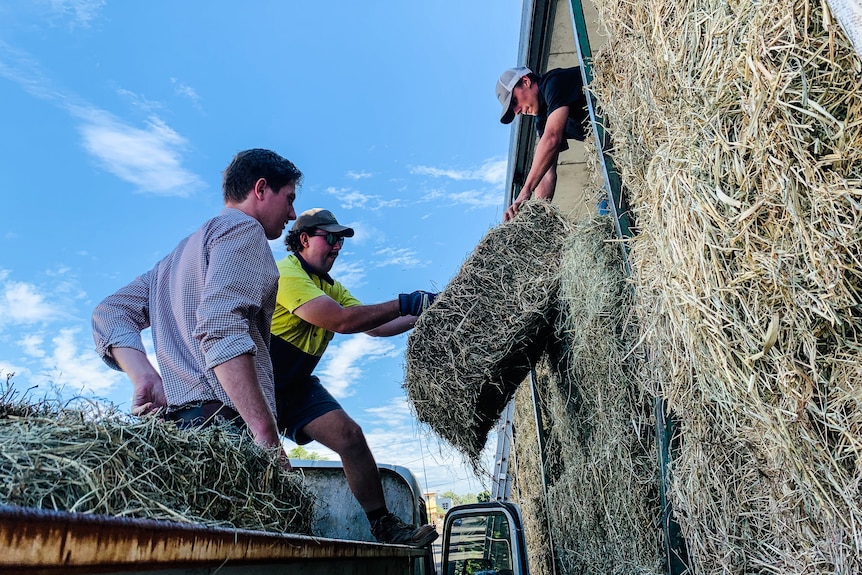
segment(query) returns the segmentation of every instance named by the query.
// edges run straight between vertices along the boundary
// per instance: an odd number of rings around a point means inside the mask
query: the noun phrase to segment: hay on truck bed
[[[150,417],[141,419],[112,412],[102,415],[87,409],[60,408],[46,403],[35,405],[8,401],[9,393],[0,395],[0,504],[43,509],[173,521],[285,533],[311,534],[313,495],[305,488],[300,474],[284,472],[271,453],[255,445],[251,436],[226,423],[196,430],[178,430],[175,424]]]
[[[608,43],[596,56],[594,91],[615,142],[614,153],[639,230],[630,254],[636,285],[636,308],[649,356],[643,384],[652,394],[664,396],[678,421],[681,448],[672,463],[671,500],[687,543],[693,573],[812,572],[862,573],[862,500],[859,489],[862,466],[862,144],[862,64],[821,0],[717,1],[693,0],[600,1],[600,18],[608,30]]]
[[[476,464],[491,429],[519,385],[543,351],[555,316],[561,246],[571,227],[569,221],[551,203],[541,200],[532,200],[523,204],[518,215],[510,222],[496,226],[487,233],[434,303],[419,319],[408,340],[404,386],[417,417]]]

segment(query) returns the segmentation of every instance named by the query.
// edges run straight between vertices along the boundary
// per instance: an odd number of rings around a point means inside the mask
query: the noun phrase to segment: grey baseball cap
[[[341,234],[346,237],[353,237],[355,232],[352,228],[345,226],[339,224],[331,211],[321,208],[314,208],[305,211],[296,219],[291,230],[298,231],[316,228],[329,232]]]
[[[501,119],[501,123],[508,124],[512,122],[515,115],[511,108],[511,104],[512,90],[518,83],[522,77],[532,73],[530,69],[526,67],[518,67],[508,69],[501,74],[496,86],[496,95],[502,106]]]

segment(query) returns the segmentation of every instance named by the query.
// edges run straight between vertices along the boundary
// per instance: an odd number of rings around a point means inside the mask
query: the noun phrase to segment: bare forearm
[[[259,384],[253,356],[249,354],[243,354],[216,366],[214,370],[219,382],[233,403],[236,410],[245,422],[258,444],[268,447],[275,447],[281,445],[275,417],[270,409]]]
[[[302,319],[307,322],[330,331],[344,334],[359,333],[374,329],[388,322],[400,317],[400,307],[398,299],[392,300],[378,304],[343,307],[327,296],[323,296],[305,303],[293,312]]]
[[[552,165],[545,174],[535,191],[534,196],[536,198],[550,201],[553,200],[557,180],[556,165]]]
[[[528,199],[541,185],[545,181],[547,174],[552,167],[556,165],[560,143],[559,139],[552,138],[547,136],[542,138],[537,146],[532,165],[519,196],[520,199]]]
[[[158,373],[145,354],[135,348],[125,347],[111,347],[110,352],[112,356],[119,366],[128,376],[134,382],[149,378],[156,377],[160,378]]]
[[[409,315],[407,316],[402,316],[386,323],[374,329],[366,331],[368,335],[376,337],[387,337],[401,334],[413,328],[419,316]]]
[[[116,363],[127,375],[132,381],[134,388],[131,411],[135,415],[143,415],[156,412],[161,409],[167,407],[167,402],[161,377],[144,353],[135,348],[123,347],[110,347],[110,353]]]

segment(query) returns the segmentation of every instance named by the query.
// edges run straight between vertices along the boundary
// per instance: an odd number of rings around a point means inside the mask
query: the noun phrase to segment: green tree
[[[490,492],[486,490],[484,490],[477,495],[477,502],[480,502],[485,503],[490,502],[491,496]]]
[[[298,446],[288,451],[288,457],[291,459],[318,460],[328,460],[328,458],[322,456],[315,452],[307,450],[302,446]]]
[[[451,491],[446,491],[440,496],[451,499],[454,505],[461,505],[471,503],[476,503],[478,500],[476,495],[471,493],[464,495],[459,495]]]

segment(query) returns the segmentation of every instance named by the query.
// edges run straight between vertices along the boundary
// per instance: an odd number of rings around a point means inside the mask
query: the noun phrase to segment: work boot
[[[438,535],[435,527],[429,524],[418,527],[407,524],[392,513],[388,513],[379,519],[371,523],[371,531],[378,542],[384,543],[408,545],[414,547],[423,547],[436,539]]]

